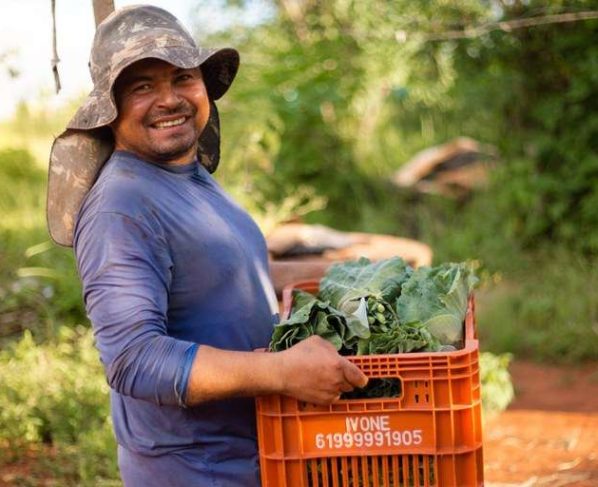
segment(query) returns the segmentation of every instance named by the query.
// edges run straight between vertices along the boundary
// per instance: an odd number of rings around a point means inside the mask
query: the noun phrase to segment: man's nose
[[[171,109],[176,108],[182,103],[182,99],[174,86],[170,83],[164,83],[159,86],[157,96],[157,102],[160,107],[167,108]]]

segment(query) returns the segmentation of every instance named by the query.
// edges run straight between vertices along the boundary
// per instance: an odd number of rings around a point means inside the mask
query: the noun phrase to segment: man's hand
[[[356,387],[360,388],[365,386],[368,380],[364,373],[355,365],[345,358],[339,355],[332,344],[317,336],[313,336],[282,352],[278,352],[281,365],[280,371],[282,382],[282,393],[304,401],[321,405],[327,405],[338,399],[343,392],[350,392]]]

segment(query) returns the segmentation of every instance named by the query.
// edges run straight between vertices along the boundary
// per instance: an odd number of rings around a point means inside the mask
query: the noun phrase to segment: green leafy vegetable
[[[358,260],[333,265],[322,280],[320,284],[320,298],[329,301],[331,305],[342,311],[351,313],[359,306],[359,301],[363,298],[368,301],[368,309],[373,313],[377,312],[382,314],[391,313],[391,319],[396,314],[388,304],[394,302],[401,292],[401,286],[408,278],[413,271],[401,258],[397,257],[372,263],[369,259],[363,257]]]
[[[385,333],[394,328],[398,327],[399,319],[392,304],[400,294],[402,283],[406,281],[413,270],[401,258],[397,257],[372,263],[368,258],[362,258],[356,261],[336,264],[332,266],[320,283],[320,297],[328,301],[343,314],[359,320],[364,327],[369,327],[372,333]],[[368,339],[359,340],[357,348],[354,353],[360,354],[369,353]]]
[[[438,342],[422,323],[418,322],[393,326],[384,332],[377,333],[373,333],[367,343],[367,350],[362,354],[388,354],[405,353],[417,351],[436,351],[441,347]]]
[[[293,294],[293,312],[288,319],[275,326],[270,346],[271,351],[279,351],[284,350],[313,335],[318,335],[330,342],[339,351],[344,347],[348,349],[356,347],[358,341],[370,337],[370,331],[368,326],[364,326],[360,320],[354,317],[344,315],[332,307],[325,301],[320,300],[308,293],[296,289]]]
[[[476,280],[469,264],[445,264],[434,268],[426,267],[415,271],[399,257],[372,263],[366,258],[333,265],[320,283],[320,291],[317,297],[296,289],[293,296],[292,316],[275,327],[270,347],[274,351],[284,350],[313,335],[318,335],[332,343],[339,352],[344,355],[389,354],[423,351],[450,351],[460,347],[463,336],[463,323],[467,305],[467,299]]]
[[[402,287],[402,291],[396,302],[396,311],[401,320],[414,323],[420,321],[442,345],[450,345],[461,348],[463,340],[463,324],[467,308],[468,297],[477,281],[471,265],[467,263],[449,263],[434,267],[422,267],[417,269]]]
[[[482,388],[482,402],[485,414],[494,414],[505,410],[514,398],[514,389],[508,369],[509,364],[512,359],[512,354],[507,354],[495,355],[488,352],[480,353],[480,380]]]

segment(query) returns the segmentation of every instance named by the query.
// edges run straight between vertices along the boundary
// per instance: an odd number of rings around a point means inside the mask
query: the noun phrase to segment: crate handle
[[[283,288],[282,294],[283,304],[282,319],[286,319],[290,316],[293,302],[293,291],[296,289],[300,289],[304,290],[313,294],[317,294],[319,289],[319,280],[311,279],[290,283]]]

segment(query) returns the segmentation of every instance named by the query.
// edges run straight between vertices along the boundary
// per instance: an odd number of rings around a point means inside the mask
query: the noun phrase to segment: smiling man
[[[182,486],[257,487],[259,482],[253,396],[272,393],[288,394],[304,401],[326,404],[367,381],[364,375],[320,337],[313,337],[282,353],[256,353],[252,350],[266,346],[278,317],[264,238],[248,214],[232,201],[211,175],[218,165],[220,131],[215,101],[227,91],[238,69],[238,53],[233,49],[200,49],[175,17],[157,7],[137,6],[116,11],[98,27],[89,63],[95,88],[52,147],[48,193],[48,225],[55,242],[74,247],[86,308],[91,321],[109,385],[121,476],[126,487]]]
[[[111,126],[116,140],[115,150],[124,150],[137,154],[149,162],[176,164],[191,161],[196,157],[197,145],[200,135],[208,120],[210,109],[207,91],[199,68],[183,69],[160,60],[151,58],[138,61],[125,69],[118,78],[114,90],[119,116]]]

